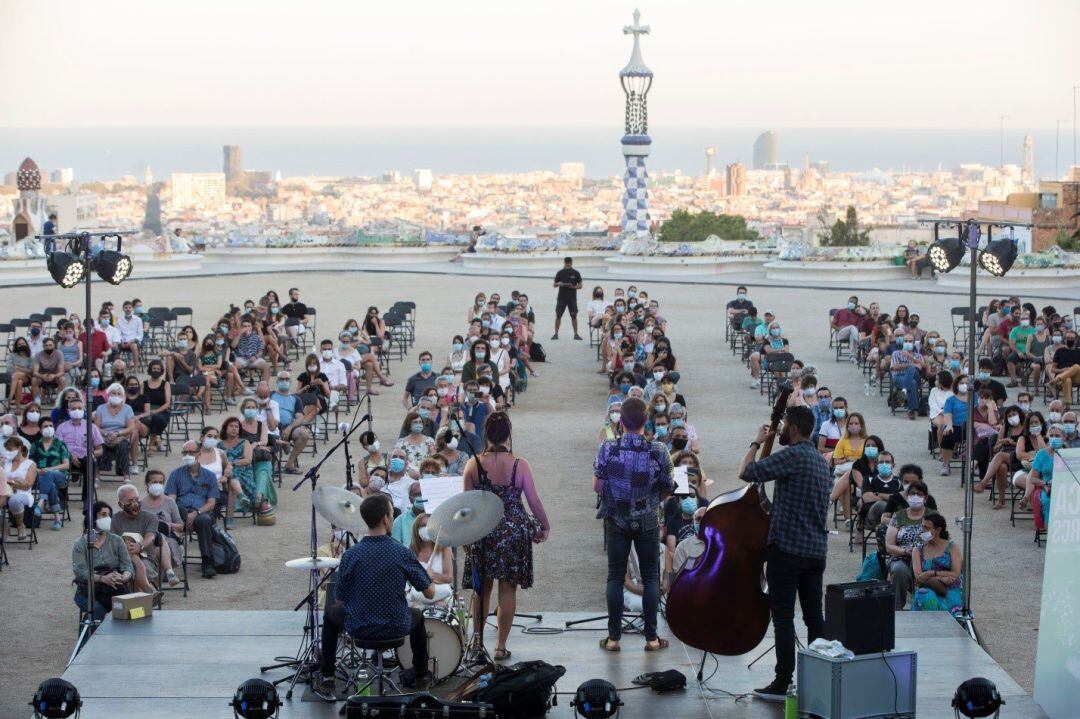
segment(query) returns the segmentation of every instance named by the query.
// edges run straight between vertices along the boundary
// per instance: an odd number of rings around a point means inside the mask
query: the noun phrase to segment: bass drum
[[[423,610],[425,629],[428,640],[428,653],[433,682],[439,682],[455,672],[459,667],[464,655],[464,646],[456,619],[448,609],[439,607]],[[413,653],[407,637],[405,643],[396,650],[398,660],[402,668],[412,668]]]

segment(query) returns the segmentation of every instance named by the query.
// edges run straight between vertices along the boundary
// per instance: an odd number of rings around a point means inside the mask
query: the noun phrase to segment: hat
[[[617,395],[610,395],[607,400],[607,404],[609,407],[614,404],[622,404],[623,399]]]
[[[676,384],[678,384],[681,377],[680,373],[677,371],[671,371],[666,374],[664,379]]]
[[[775,313],[770,309],[766,309],[763,314],[775,316]]]
[[[141,545],[143,541],[143,537],[140,533],[136,532],[124,532],[121,536],[126,539],[129,538],[135,541],[136,543]]]

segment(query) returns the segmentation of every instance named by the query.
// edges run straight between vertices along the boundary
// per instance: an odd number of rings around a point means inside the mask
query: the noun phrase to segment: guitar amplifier
[[[377,717],[383,717],[397,719],[495,719],[496,715],[491,704],[471,702],[457,702],[440,700],[427,692],[409,695],[367,696],[355,695],[348,698],[342,714],[347,719],[367,719]]]
[[[831,584],[827,586],[825,598],[825,624],[824,637],[831,640],[838,640],[856,655],[888,651],[894,648],[895,613],[894,604],[894,592],[890,583],[883,581],[869,581]]]

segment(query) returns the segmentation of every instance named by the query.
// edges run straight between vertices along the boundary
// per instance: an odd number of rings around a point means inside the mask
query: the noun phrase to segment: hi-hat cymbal
[[[336,527],[349,531],[358,537],[367,534],[367,527],[360,514],[361,497],[343,488],[330,486],[317,486],[313,492],[312,501],[317,513]]]
[[[430,516],[428,523],[429,532],[432,538],[439,546],[454,547],[477,542],[492,531],[500,521],[504,513],[503,501],[492,492],[480,490],[470,490],[453,496],[441,503]]]
[[[337,567],[340,562],[340,558],[326,557],[318,557],[313,564],[312,557],[303,557],[287,561],[284,565],[288,568],[293,569],[311,570],[314,569],[319,570],[332,569]]]

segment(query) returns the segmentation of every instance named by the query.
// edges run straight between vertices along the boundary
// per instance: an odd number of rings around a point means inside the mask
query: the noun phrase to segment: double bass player
[[[765,574],[768,586],[768,600],[774,628],[776,657],[775,678],[770,684],[754,691],[756,696],[769,701],[783,701],[795,671],[795,643],[794,606],[797,595],[801,605],[809,643],[823,634],[822,588],[827,552],[827,513],[832,482],[832,474],[825,459],[809,439],[814,427],[814,418],[810,408],[793,405],[786,410],[783,423],[776,431],[779,442],[785,449],[757,461],[758,450],[770,437],[770,425],[762,425],[741,461],[739,477],[746,482],[775,482],[770,516]]]

